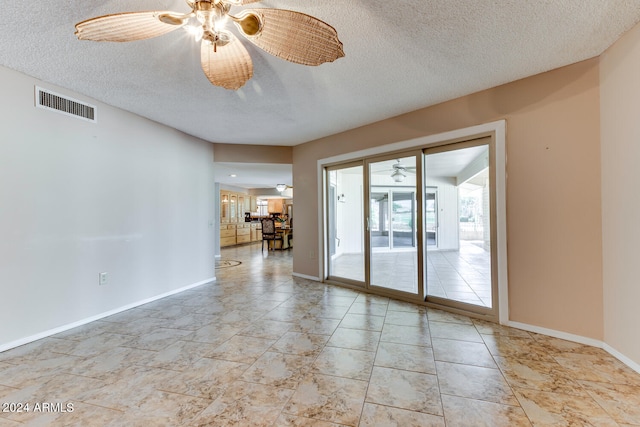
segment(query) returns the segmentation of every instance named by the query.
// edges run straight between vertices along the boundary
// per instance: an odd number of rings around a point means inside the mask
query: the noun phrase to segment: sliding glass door
[[[426,269],[425,292],[427,300],[455,307],[469,309],[468,305],[477,306],[472,310],[481,312],[494,306],[492,231],[492,172],[490,162],[490,138],[481,140],[443,146],[424,150],[425,178],[424,189],[427,213],[425,264]],[[438,212],[430,212],[431,199]]]
[[[327,169],[327,189],[326,194],[327,208],[327,235],[326,239],[328,272],[329,278],[363,286],[365,281],[364,223],[363,188],[363,167],[361,163],[343,165]]]
[[[419,293],[418,236],[418,188],[417,162],[418,156],[414,155],[386,158],[367,162],[368,170],[369,210],[368,214],[369,268],[369,286],[415,295]]]
[[[495,174],[491,159],[495,157],[492,136],[468,141],[368,158],[359,161],[325,168],[326,191],[325,196],[326,215],[325,219],[326,277],[331,280],[361,287],[381,295],[395,296],[408,301],[422,302],[497,317],[498,296],[496,259]]]

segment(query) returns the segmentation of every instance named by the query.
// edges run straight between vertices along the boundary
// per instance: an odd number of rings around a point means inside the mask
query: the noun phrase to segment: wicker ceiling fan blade
[[[203,41],[201,45],[201,63],[203,71],[210,82],[214,85],[223,87],[227,89],[236,90],[243,86],[253,75],[253,66],[251,58],[248,52],[241,42],[229,32],[230,40],[228,44],[221,46],[216,46]]]
[[[258,9],[246,10],[236,18],[232,18],[239,29],[252,43],[271,54],[288,61],[305,65],[319,65],[326,62],[331,62],[344,56],[343,46],[338,37],[336,30],[327,23],[309,15],[294,11],[279,9],[262,8]]]
[[[76,34],[78,39],[85,40],[101,41],[124,42],[146,39],[156,37],[170,32],[182,26],[186,21],[190,15],[185,15],[169,11],[148,11],[144,12],[132,12],[107,15],[94,18],[76,24]]]
[[[234,6],[240,6],[259,2],[263,0],[222,0],[223,3]],[[199,0],[186,0],[187,4],[193,9],[198,1]]]

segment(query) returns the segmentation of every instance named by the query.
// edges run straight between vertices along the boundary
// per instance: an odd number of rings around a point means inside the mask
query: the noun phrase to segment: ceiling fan
[[[415,167],[407,166],[402,165],[400,159],[396,159],[397,163],[392,164],[392,172],[390,176],[396,182],[402,182],[405,178],[407,176],[407,172],[415,173]]]
[[[232,21],[244,37],[258,47],[275,56],[298,64],[314,66],[333,61],[344,56],[342,45],[334,28],[321,20],[303,13],[281,9],[267,8],[245,9],[235,16],[229,13],[232,7],[255,3],[261,0],[185,0],[192,11],[185,14],[169,11],[127,12],[96,17],[76,24],[76,36],[82,40],[124,42],[147,39],[166,34],[179,28],[184,28],[193,33],[197,41],[201,40],[201,65],[205,75],[212,84],[234,90],[243,86],[253,75],[253,64],[247,49],[233,34],[225,28],[228,21]]]

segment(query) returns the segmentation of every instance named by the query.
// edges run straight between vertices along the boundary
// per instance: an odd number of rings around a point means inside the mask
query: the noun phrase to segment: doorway
[[[369,246],[368,253],[369,277],[368,286],[383,291],[400,292],[414,296],[419,294],[418,233],[418,202],[417,198],[419,181],[417,171],[418,154],[367,159],[369,204],[367,217]]]
[[[416,197],[414,191],[388,189],[383,192],[377,191],[371,193],[371,246],[381,250],[389,250],[416,247],[416,223],[415,219],[416,207]]]
[[[372,293],[497,320],[507,319],[506,256],[504,122],[495,122],[473,130],[488,129],[482,133],[470,133],[466,138],[455,132],[453,138],[429,137],[421,147],[418,140],[408,142],[409,149],[374,155],[372,150],[362,157],[346,162],[340,159],[331,164],[321,162],[325,185],[324,196],[325,216],[324,237],[324,279],[359,287]],[[343,244],[345,232],[336,231],[333,224],[351,224],[348,232],[361,241],[351,264],[359,272],[350,276],[338,268],[347,253],[337,248]],[[357,204],[341,210],[338,206],[351,198],[340,182],[353,166],[360,191]]]
[[[364,226],[363,187],[364,176],[362,162],[355,162],[328,168],[326,174],[326,195],[327,207],[326,222],[327,234],[326,238],[328,278],[364,287],[365,279]]]
[[[491,138],[424,149],[425,177],[425,198],[433,197],[435,210],[435,197],[429,195],[438,194],[437,221],[432,220],[430,226],[427,212],[425,260],[426,278],[424,282],[426,299],[444,305],[475,311],[489,310],[495,305],[494,298],[495,293],[493,275],[495,261],[492,250],[493,222],[492,211],[493,189],[490,157],[491,146]],[[431,234],[437,237],[434,242]]]

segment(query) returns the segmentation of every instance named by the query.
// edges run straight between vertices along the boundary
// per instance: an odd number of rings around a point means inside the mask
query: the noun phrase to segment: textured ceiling
[[[183,0],[52,0],[25,5],[21,1],[3,2],[0,26],[0,64],[172,127],[211,142],[249,144],[294,145],[333,134],[599,55],[627,30],[640,20],[640,0],[407,0],[393,3],[381,0],[326,0],[322,1],[268,0],[245,7],[233,7],[232,13],[248,7],[273,7],[300,11],[322,19],[335,27],[344,46],[345,58],[316,67],[305,67],[276,58],[246,43],[254,62],[254,77],[238,92],[212,86],[200,70],[199,48],[181,29],[155,39],[126,43],[97,43],[75,39],[74,23],[96,16],[126,11],[157,10],[189,11]]]
[[[221,183],[230,185],[241,188],[250,189],[265,188],[272,189],[278,184],[285,184],[289,186],[293,185],[292,178],[292,165],[282,164],[248,163],[216,162],[215,175],[215,181]]]

